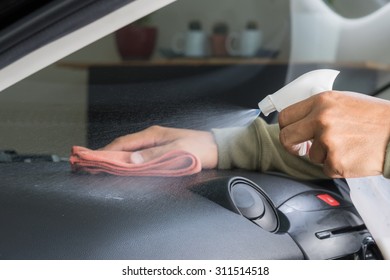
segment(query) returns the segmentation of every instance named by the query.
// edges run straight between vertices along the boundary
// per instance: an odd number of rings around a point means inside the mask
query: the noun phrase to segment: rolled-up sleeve
[[[313,164],[306,158],[292,155],[284,149],[279,140],[279,127],[277,124],[273,125],[268,125],[261,118],[257,118],[250,126],[246,127],[233,128],[213,129],[212,131],[218,147],[218,169],[231,169],[236,168],[250,170],[255,170],[263,172],[270,171],[278,171],[300,179],[318,179],[329,178],[323,173],[321,165]]]

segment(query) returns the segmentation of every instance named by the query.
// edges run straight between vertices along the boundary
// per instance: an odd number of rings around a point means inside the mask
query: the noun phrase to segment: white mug
[[[173,37],[172,46],[173,51],[179,54],[183,54],[184,56],[191,57],[204,57],[206,52],[206,35],[204,31],[192,30],[184,33],[179,33]]]
[[[261,47],[262,41],[262,34],[261,30],[254,29],[243,30],[240,34],[236,33],[229,34],[228,38],[226,42],[226,47],[230,55],[235,56],[251,57],[255,56]]]

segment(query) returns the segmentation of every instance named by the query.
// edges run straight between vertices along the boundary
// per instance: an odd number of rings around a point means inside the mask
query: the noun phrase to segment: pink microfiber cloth
[[[72,171],[76,172],[80,171],[93,174],[102,173],[107,173],[122,176],[156,176],[173,177],[189,175],[197,173],[201,171],[201,162],[197,157],[188,152],[177,150],[168,152],[160,157],[145,163],[139,164],[130,163],[130,156],[133,152],[119,151],[93,150],[83,147],[73,145],[70,160]]]

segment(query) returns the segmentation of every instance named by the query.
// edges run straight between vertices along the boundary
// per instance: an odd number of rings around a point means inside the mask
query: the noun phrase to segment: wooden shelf
[[[84,69],[91,67],[105,67],[128,66],[143,66],[147,67],[154,66],[194,66],[217,65],[223,65],[246,64],[264,64],[277,63],[286,64],[283,62],[277,62],[276,60],[268,59],[253,59],[231,58],[176,58],[174,59],[166,59],[144,60],[132,60],[117,62],[96,62],[92,63],[74,62],[61,62],[57,63],[58,66],[65,67],[73,68]]]
[[[131,66],[144,67],[167,66],[207,66],[230,65],[264,65],[268,64],[275,65],[284,65],[288,64],[293,65],[319,65],[322,67],[337,68],[341,67],[367,69],[377,71],[390,71],[390,65],[367,61],[368,62],[342,62],[338,63],[322,62],[318,61],[314,62],[291,62],[265,58],[202,58],[198,59],[194,58],[177,58],[173,59],[138,60],[115,62],[60,62],[56,64],[60,67],[73,68],[73,69],[86,70],[91,67],[127,67]]]

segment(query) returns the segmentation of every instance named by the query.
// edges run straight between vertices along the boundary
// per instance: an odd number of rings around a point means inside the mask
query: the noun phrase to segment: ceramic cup
[[[229,34],[228,38],[226,42],[226,47],[230,55],[235,56],[251,57],[255,56],[261,47],[262,41],[262,34],[261,30],[245,30],[240,33],[235,33]]]
[[[189,57],[204,57],[206,53],[206,36],[205,32],[196,30],[197,31],[188,31],[184,33],[179,33],[173,37],[172,46],[173,51],[179,54]]]

